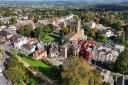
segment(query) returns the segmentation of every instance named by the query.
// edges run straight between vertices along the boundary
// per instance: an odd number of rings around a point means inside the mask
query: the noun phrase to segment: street
[[[11,85],[7,79],[6,79],[4,75],[2,76],[0,76],[0,85]]]
[[[3,55],[3,59],[2,59],[0,68],[2,69],[3,73],[3,75],[0,75],[0,85],[11,85],[11,83],[7,80],[5,75],[4,74],[5,68],[5,64],[6,60],[10,57],[9,56],[6,52],[9,52],[9,50],[11,46],[9,46],[9,42],[5,42],[4,44],[3,42],[3,51],[4,49]]]

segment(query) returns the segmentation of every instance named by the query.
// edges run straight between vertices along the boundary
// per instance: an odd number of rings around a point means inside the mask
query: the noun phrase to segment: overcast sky
[[[128,1],[128,0],[0,0],[1,1],[79,1],[92,2],[98,2],[96,1],[101,2],[115,2],[124,1]]]

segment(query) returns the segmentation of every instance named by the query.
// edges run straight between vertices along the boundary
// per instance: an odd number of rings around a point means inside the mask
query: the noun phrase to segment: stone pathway
[[[55,58],[46,58],[47,62],[48,61],[55,66],[58,66],[63,64],[63,62],[62,61],[59,61],[59,59]],[[63,60],[61,58],[60,58],[60,60]]]

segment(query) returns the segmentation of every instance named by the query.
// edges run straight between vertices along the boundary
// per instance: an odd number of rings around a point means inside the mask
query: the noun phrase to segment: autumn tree
[[[101,85],[102,82],[101,81],[100,75],[98,71],[94,70],[92,70],[90,66],[87,62],[87,61],[73,57],[69,57],[71,58],[67,58],[65,62],[64,62],[62,74],[60,75],[62,75],[63,85]]]
[[[96,34],[99,30],[99,29],[95,27],[95,28],[92,29],[92,33],[94,37]]]

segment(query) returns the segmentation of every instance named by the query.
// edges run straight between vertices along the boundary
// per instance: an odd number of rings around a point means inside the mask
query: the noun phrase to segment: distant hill
[[[48,3],[53,2],[70,2],[74,3],[75,2],[79,2],[92,3],[122,3],[120,2],[124,3],[128,1],[126,0],[0,0],[0,3],[8,3],[13,2],[22,3],[26,3],[24,2],[28,3],[29,1],[29,3],[33,2],[31,3],[36,2],[45,2],[43,3],[47,2],[46,3],[50,2]]]
[[[92,9],[92,10],[103,11],[123,11],[121,10],[125,11],[123,10],[128,10],[128,5],[126,6],[119,4],[96,4]]]
[[[127,6],[128,6],[128,1],[122,1],[120,4],[120,5]]]
[[[122,9],[120,10],[127,8],[123,6],[128,6],[128,0],[0,0],[0,4],[17,5],[15,4],[33,4],[37,3],[42,4],[54,4],[59,5],[57,4],[61,5],[59,4],[63,5],[62,4],[66,5],[64,4],[69,5],[75,5],[73,4],[77,5],[81,4],[84,5],[82,4],[87,5],[91,5],[89,4],[93,5],[97,5],[96,9],[98,9],[99,11],[100,7],[107,9],[113,9],[111,10],[115,9],[113,10],[120,9],[118,10]],[[121,6],[121,8],[118,7]]]

